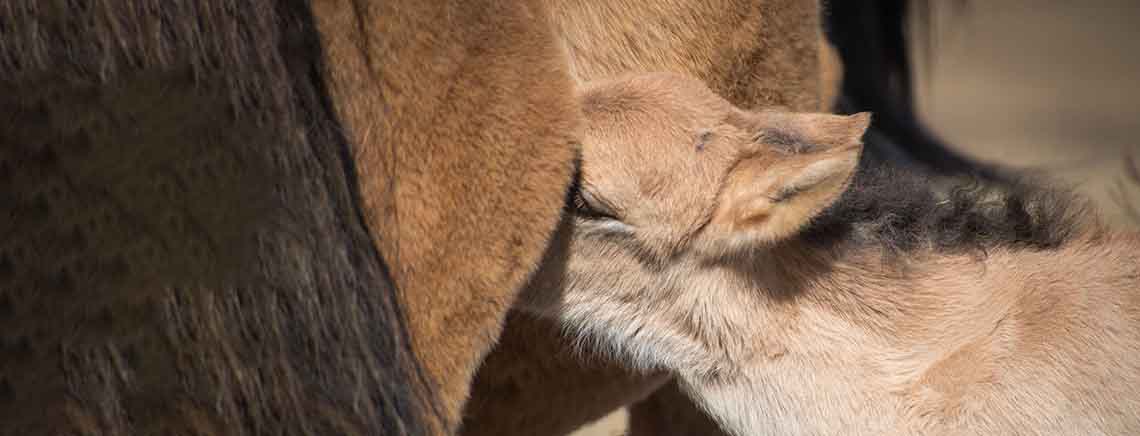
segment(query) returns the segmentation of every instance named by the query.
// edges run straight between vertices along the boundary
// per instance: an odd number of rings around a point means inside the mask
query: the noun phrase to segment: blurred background
[[[1082,2],[1003,0],[971,3],[964,7],[935,2],[931,31],[935,37],[927,47],[915,47],[918,104],[927,123],[947,141],[975,158],[1017,166],[1041,168],[1078,185],[1078,189],[1094,198],[1108,220],[1118,224],[1140,225],[1140,184],[1127,182],[1128,155],[1135,166],[1140,164],[1140,74],[1140,2],[1127,0],[1097,0]],[[1132,211],[1119,202],[1132,204]]]
[[[1108,222],[1116,225],[1140,227],[1140,0],[1094,0],[1078,2],[1038,0],[991,0],[968,2],[932,2],[929,42],[916,41],[912,47],[919,108],[926,124],[949,143],[973,158],[1021,168],[1038,168],[1071,184],[1094,200]],[[572,436],[614,436],[623,434],[627,418],[622,410],[576,432]]]

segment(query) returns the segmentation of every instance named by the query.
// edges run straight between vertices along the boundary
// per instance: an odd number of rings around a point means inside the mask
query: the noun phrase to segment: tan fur
[[[365,219],[392,266],[408,314],[414,347],[440,391],[447,421],[456,423],[476,367],[499,335],[506,310],[513,302],[516,289],[533,268],[559,215],[570,172],[578,115],[563,54],[556,42],[544,3],[537,1],[461,1],[448,2],[388,1],[318,1],[314,7],[332,66],[330,85],[338,112],[357,146],[354,157],[361,174]]]
[[[801,110],[814,110],[819,101],[818,37],[820,30],[819,0],[725,0],[703,1],[675,0],[632,0],[610,1],[584,0],[551,0],[555,24],[571,58],[572,74],[582,82],[631,73],[664,71],[688,74],[702,79],[719,94],[742,107],[781,105]]]
[[[855,152],[866,118],[740,111],[696,80],[674,75],[645,75],[590,85],[582,96],[587,125],[583,146],[582,193],[589,210],[575,218],[565,253],[553,254],[523,298],[527,309],[555,318],[580,335],[639,367],[676,371],[683,389],[733,434],[850,435],[1135,434],[1140,430],[1140,247],[1140,235],[1107,233],[1092,219],[1059,246],[1036,249],[1000,245],[984,253],[943,253],[920,247],[899,259],[875,244],[826,247],[797,238],[795,230],[833,199],[846,184],[826,181],[796,185],[807,161],[822,162]],[[752,177],[754,192],[770,192],[768,186],[797,186],[792,194],[763,207],[767,217],[715,213],[739,206],[731,193],[741,177]],[[665,171],[672,181],[648,193],[637,188]],[[773,212],[785,206],[793,209],[785,219],[772,221]],[[776,225],[779,241],[755,231]],[[808,144],[789,153],[786,145],[798,140]],[[619,219],[590,217],[598,208]]]
[[[820,31],[818,46],[820,76],[820,104],[817,110],[824,112],[831,112],[837,103],[837,99],[842,90],[843,65],[836,50]]]
[[[701,77],[735,104],[744,107],[783,106],[798,110],[815,110],[821,103],[820,44],[826,43],[820,35],[819,0],[720,0],[712,2],[667,0],[551,0],[553,23],[564,48],[569,52],[572,74],[580,82],[633,72],[672,71]],[[571,425],[566,416],[597,417],[644,395],[644,391],[660,383],[659,379],[628,378],[623,371],[615,371],[609,357],[588,346],[579,347],[580,368],[573,368],[562,355],[538,356],[537,350],[551,350],[563,345],[560,337],[507,332],[507,338],[527,337],[534,346],[495,348],[486,366],[480,369],[480,383],[474,387],[473,398],[479,405],[466,413],[464,435],[559,434],[587,423],[583,420]],[[517,319],[507,329],[547,329],[545,320]],[[527,386],[528,393],[510,398],[497,394],[514,386]],[[701,416],[691,405],[674,404],[675,409],[689,408],[692,416]],[[566,412],[563,404],[577,404],[573,412]],[[664,427],[671,427],[671,417],[663,416]],[[519,380],[519,374],[543,374]],[[552,382],[534,385],[531,378]],[[557,401],[531,401],[557,396]],[[608,386],[598,374],[606,374]],[[713,428],[701,434],[715,435]]]

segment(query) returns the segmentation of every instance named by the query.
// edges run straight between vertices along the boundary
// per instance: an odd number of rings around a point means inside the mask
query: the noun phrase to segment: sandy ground
[[[1043,168],[1069,182],[1094,199],[1108,221],[1123,225],[1140,225],[1125,213],[1120,201],[1131,201],[1140,210],[1140,186],[1122,185],[1125,155],[1132,153],[1140,165],[1140,68],[1140,1],[1106,0],[1079,2],[1028,0],[975,1],[966,9],[952,9],[946,2],[937,5],[933,27],[935,38],[930,50],[918,52],[920,105],[927,122],[948,141],[973,157],[1021,167]],[[615,436],[623,434],[627,417],[622,410],[576,432],[571,436]]]

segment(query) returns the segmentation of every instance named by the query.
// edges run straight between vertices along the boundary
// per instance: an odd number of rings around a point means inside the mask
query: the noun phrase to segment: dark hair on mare
[[[868,111],[874,114],[872,124],[865,137],[866,147],[863,161],[883,161],[918,167],[943,175],[968,174],[987,179],[1010,179],[1007,171],[994,165],[973,161],[950,147],[925,127],[917,114],[914,103],[912,63],[908,51],[907,30],[914,38],[929,41],[933,38],[928,25],[908,30],[908,14],[912,7],[918,9],[918,25],[931,24],[929,0],[874,0],[858,1],[824,0],[822,19],[826,36],[835,47],[843,65],[842,87],[835,109],[838,113],[849,114]],[[956,0],[959,5],[965,1]]]
[[[407,322],[391,277],[363,221],[352,152],[324,88],[324,56],[308,0],[95,0],[79,2],[52,0],[8,0],[0,4],[0,414],[4,434],[426,434],[439,419],[435,395],[408,343]]]

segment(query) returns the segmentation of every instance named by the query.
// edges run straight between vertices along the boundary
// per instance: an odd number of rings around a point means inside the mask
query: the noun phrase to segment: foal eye
[[[601,220],[620,220],[614,213],[594,199],[593,197],[581,189],[580,186],[575,186],[572,193],[571,202],[574,214],[586,219]]]

